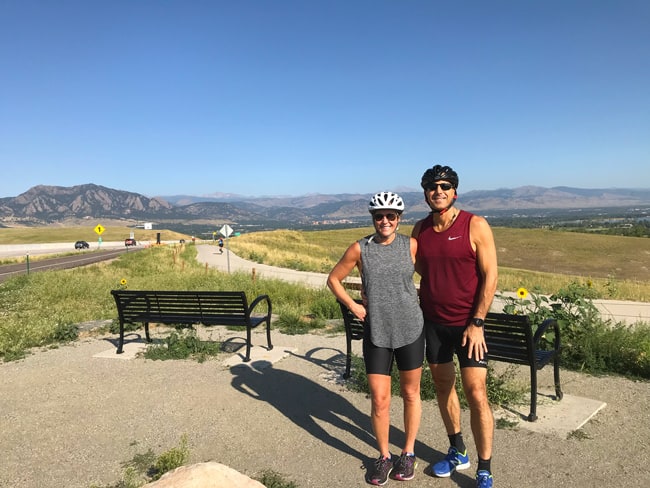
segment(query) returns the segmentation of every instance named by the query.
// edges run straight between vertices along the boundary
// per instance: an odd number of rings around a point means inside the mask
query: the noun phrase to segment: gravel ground
[[[273,339],[276,346],[295,350],[268,368],[224,367],[222,357],[202,364],[192,361],[152,361],[139,358],[130,360],[97,358],[92,356],[114,346],[115,337],[88,338],[57,349],[36,352],[23,360],[0,364],[0,487],[85,487],[114,484],[121,478],[123,463],[150,449],[159,454],[178,445],[183,434],[188,436],[191,462],[219,461],[253,477],[270,468],[301,487],[365,487],[365,468],[377,454],[369,422],[369,400],[362,394],[348,391],[339,381],[343,366],[344,336],[285,336],[274,330]],[[566,394],[605,401],[608,405],[576,434],[567,438],[521,429],[496,430],[493,466],[496,487],[650,486],[650,384],[616,377],[595,377],[563,370],[563,388]],[[406,483],[409,488],[441,486],[473,487],[474,467],[443,480],[427,476],[424,470],[446,452],[447,440],[435,403],[426,402],[423,411],[423,420],[416,451],[420,460],[415,479]],[[400,400],[394,401],[391,440],[396,454],[403,436]],[[463,413],[464,432],[474,464],[475,456],[467,411]],[[552,368],[545,368],[540,375],[540,389],[552,390]],[[256,333],[253,344],[264,344],[263,335]],[[396,486],[401,482],[391,480],[387,486]]]

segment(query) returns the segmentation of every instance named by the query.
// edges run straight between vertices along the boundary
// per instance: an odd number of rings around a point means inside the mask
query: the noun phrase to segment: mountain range
[[[282,227],[347,224],[368,221],[367,205],[372,194],[316,194],[291,197],[280,196],[248,197],[226,194],[216,194],[204,197],[184,195],[147,197],[141,194],[109,188],[94,184],[86,184],[69,187],[38,185],[15,197],[0,198],[0,227],[59,225],[78,225],[89,220],[120,221],[125,223],[154,222],[160,224],[193,224],[236,223],[240,225]],[[650,208],[650,189],[583,189],[567,187],[546,188],[534,186],[525,186],[520,188],[460,192],[457,206],[484,215],[494,212],[502,215],[555,210],[613,208]],[[429,212],[421,191],[399,192],[406,204],[405,221],[421,218]]]

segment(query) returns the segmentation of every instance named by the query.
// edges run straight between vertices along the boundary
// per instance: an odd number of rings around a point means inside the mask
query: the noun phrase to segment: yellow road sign
[[[98,224],[94,229],[95,232],[99,235],[100,235],[104,232],[105,228],[100,224]]]

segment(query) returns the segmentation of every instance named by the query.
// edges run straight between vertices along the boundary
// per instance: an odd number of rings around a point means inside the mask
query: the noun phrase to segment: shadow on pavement
[[[301,428],[310,435],[343,453],[353,456],[360,460],[367,472],[373,465],[377,449],[370,421],[369,414],[363,412],[341,395],[303,376],[284,370],[276,369],[267,361],[260,361],[249,368],[231,367],[232,379],[231,384],[237,391],[273,406],[289,420]],[[309,351],[303,356],[292,353],[294,357],[299,358],[317,365],[328,371],[342,371],[345,359],[339,350],[318,347]],[[350,433],[368,447],[364,451],[328,433],[327,425]],[[416,452],[420,459],[441,459],[445,454],[417,441]],[[457,472],[450,481],[462,487],[472,486],[474,479]],[[392,444],[398,446],[404,444],[404,432],[391,426],[390,438]],[[328,359],[319,359],[316,354],[329,349],[337,353]],[[368,412],[371,404],[368,399]]]

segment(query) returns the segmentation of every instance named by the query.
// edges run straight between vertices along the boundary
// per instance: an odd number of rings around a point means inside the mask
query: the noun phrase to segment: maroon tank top
[[[470,236],[470,223],[474,214],[460,210],[452,226],[440,233],[433,231],[433,218],[431,214],[423,220],[418,239],[417,259],[422,274],[420,286],[420,302],[425,320],[440,324],[454,326],[464,326],[468,324],[473,315],[473,309],[479,287],[479,271],[477,266],[476,253],[471,247]]]

